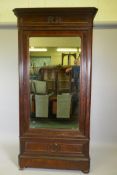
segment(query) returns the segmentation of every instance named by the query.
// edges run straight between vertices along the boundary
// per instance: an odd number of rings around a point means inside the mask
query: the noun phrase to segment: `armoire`
[[[90,169],[90,116],[91,94],[91,84],[92,62],[92,43],[93,21],[98,9],[94,7],[85,7],[61,8],[57,8],[15,8],[13,11],[17,18],[18,34],[18,45],[19,53],[18,51],[19,63],[19,129],[20,127],[19,135],[20,145],[19,162],[19,166],[21,169],[29,167],[38,168],[67,169],[72,170],[80,170],[85,173],[88,173]],[[46,86],[48,82],[52,83],[49,79],[43,79],[38,76],[37,80],[33,80],[33,84],[30,85],[31,80],[30,71],[30,55],[35,53],[29,50],[33,45],[36,49],[40,47],[43,51],[37,51],[44,58],[44,54],[50,56],[51,54],[51,65],[48,69],[45,64],[40,66],[40,70],[47,70],[52,71],[51,66],[55,66],[63,71],[63,60],[62,55],[68,54],[75,55],[74,61],[80,59],[80,73],[78,81],[73,79],[70,74],[68,74],[66,70],[60,75],[67,78],[63,81],[69,81],[62,90],[62,83],[60,92],[50,88],[51,92],[46,91]],[[67,48],[67,51],[63,50],[61,52],[56,52],[52,53],[44,51],[44,47],[51,50],[57,50],[57,48]],[[32,95],[36,108],[33,116],[32,114],[31,109],[31,101]],[[71,70],[79,70],[73,65],[65,65]],[[69,83],[74,83],[74,87],[72,91]],[[41,111],[42,112],[41,117],[37,117],[37,113]],[[51,111],[55,109],[57,107],[55,115]],[[31,89],[32,85],[35,85],[32,89],[36,87],[36,91]],[[57,101],[52,104],[52,101],[53,98]],[[75,106],[76,113],[74,115],[73,112]],[[43,104],[40,109],[39,103]],[[69,113],[69,117],[67,117],[67,110]],[[58,72],[55,71],[55,77]],[[56,83],[60,80],[56,79]],[[50,108],[53,104],[53,109]],[[77,50],[71,50],[75,48]],[[47,114],[44,114],[46,110]]]

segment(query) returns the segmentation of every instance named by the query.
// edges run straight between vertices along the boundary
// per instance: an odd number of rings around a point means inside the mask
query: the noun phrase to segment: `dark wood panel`
[[[48,157],[39,156],[41,157],[27,156],[19,156],[19,160],[20,168],[26,168],[31,167],[36,168],[40,167],[41,168],[48,168],[59,169],[76,170],[80,170],[84,172],[84,173],[88,173],[89,172],[90,162],[89,158],[81,158],[83,159],[78,158],[74,158],[68,157],[70,158],[60,157],[52,157],[46,156]]]

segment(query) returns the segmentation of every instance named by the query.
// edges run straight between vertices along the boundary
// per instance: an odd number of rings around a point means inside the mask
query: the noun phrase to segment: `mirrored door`
[[[79,129],[79,125],[80,99],[80,72],[81,46],[81,37],[30,37],[29,39],[30,67],[29,65],[30,71],[29,69],[30,81],[29,79],[30,85],[30,128],[49,128],[56,129],[60,128],[65,129]]]

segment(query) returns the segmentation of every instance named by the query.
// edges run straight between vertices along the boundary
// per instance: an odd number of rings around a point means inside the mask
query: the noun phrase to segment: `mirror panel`
[[[79,108],[80,102],[79,98],[80,90],[80,72],[81,38],[79,37],[30,37],[29,40],[30,66],[29,75],[30,81],[29,79],[30,85],[30,128],[34,128],[69,129],[79,129],[79,112],[80,106]]]

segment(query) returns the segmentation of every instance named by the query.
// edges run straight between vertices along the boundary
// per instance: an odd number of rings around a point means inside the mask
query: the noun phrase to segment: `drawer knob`
[[[52,144],[50,144],[49,147],[49,151],[52,152],[56,152],[60,151],[60,145],[56,143]]]

